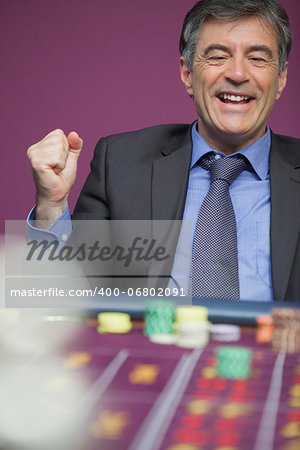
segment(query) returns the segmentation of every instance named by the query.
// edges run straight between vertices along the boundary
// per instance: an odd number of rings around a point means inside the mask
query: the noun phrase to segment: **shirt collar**
[[[269,171],[269,156],[271,144],[271,134],[268,126],[266,132],[262,137],[233,155],[239,154],[244,155],[250,163],[253,169],[261,180],[267,179]],[[224,156],[223,154],[212,149],[207,143],[199,134],[197,131],[197,121],[193,124],[192,131],[193,148],[191,162],[191,168],[193,168],[202,156],[210,152]]]

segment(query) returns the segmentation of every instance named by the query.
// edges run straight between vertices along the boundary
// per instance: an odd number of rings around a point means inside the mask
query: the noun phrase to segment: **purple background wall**
[[[77,180],[70,197],[71,211],[89,170],[89,165],[95,144],[101,136],[160,123],[193,121],[196,117],[192,102],[187,96],[179,78],[178,49],[178,40],[184,16],[195,0],[19,0],[0,0],[0,39],[1,73],[0,103],[1,113],[1,149],[2,173],[0,182],[1,208],[2,219],[24,219],[34,202],[35,190],[26,153],[27,148],[55,128],[61,128],[67,133],[72,130],[78,131],[84,140],[84,148],[80,161]],[[273,130],[300,138],[299,114],[300,32],[300,2],[296,0],[281,0],[290,15],[294,44],[289,63],[289,82],[282,99],[278,102],[269,122]]]

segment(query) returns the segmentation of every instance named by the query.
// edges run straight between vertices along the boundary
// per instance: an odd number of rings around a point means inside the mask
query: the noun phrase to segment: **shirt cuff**
[[[63,214],[54,222],[50,225],[48,229],[41,229],[37,228],[33,225],[35,218],[36,207],[34,206],[30,212],[27,218],[27,233],[28,241],[36,240],[39,241],[45,240],[49,241],[58,240],[59,242],[59,246],[63,246],[69,238],[72,231],[72,227],[70,214],[68,206],[66,208]]]

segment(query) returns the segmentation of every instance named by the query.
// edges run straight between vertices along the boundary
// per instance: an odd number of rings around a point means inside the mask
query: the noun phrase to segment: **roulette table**
[[[163,345],[151,342],[144,334],[142,321],[134,321],[132,330],[125,334],[98,334],[94,311],[78,315],[55,312],[35,319],[35,335],[31,324],[29,333],[22,335],[23,348],[6,344],[10,351],[0,351],[2,366],[10,369],[6,377],[0,373],[0,450],[50,449],[149,450],[195,450],[210,449],[227,450],[248,449],[265,450],[270,449],[295,450],[300,448],[300,353],[277,353],[267,344],[256,343],[255,327],[243,327],[240,340],[234,344],[252,350],[251,375],[245,379],[228,379],[218,376],[216,350],[221,344],[213,339],[203,348],[186,349],[171,345]],[[19,316],[14,327],[20,328],[24,318]],[[210,321],[215,314],[214,307],[210,309]],[[23,347],[27,339],[30,345]],[[230,347],[232,343],[220,343]],[[262,313],[258,307],[256,314]],[[48,334],[48,340],[42,337]]]

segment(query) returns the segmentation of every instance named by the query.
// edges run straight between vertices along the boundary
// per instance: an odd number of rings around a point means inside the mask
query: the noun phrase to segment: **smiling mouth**
[[[253,100],[253,97],[243,95],[229,94],[231,93],[225,94],[227,93],[222,93],[217,96],[223,103],[230,104],[245,104],[250,103],[251,100]]]

